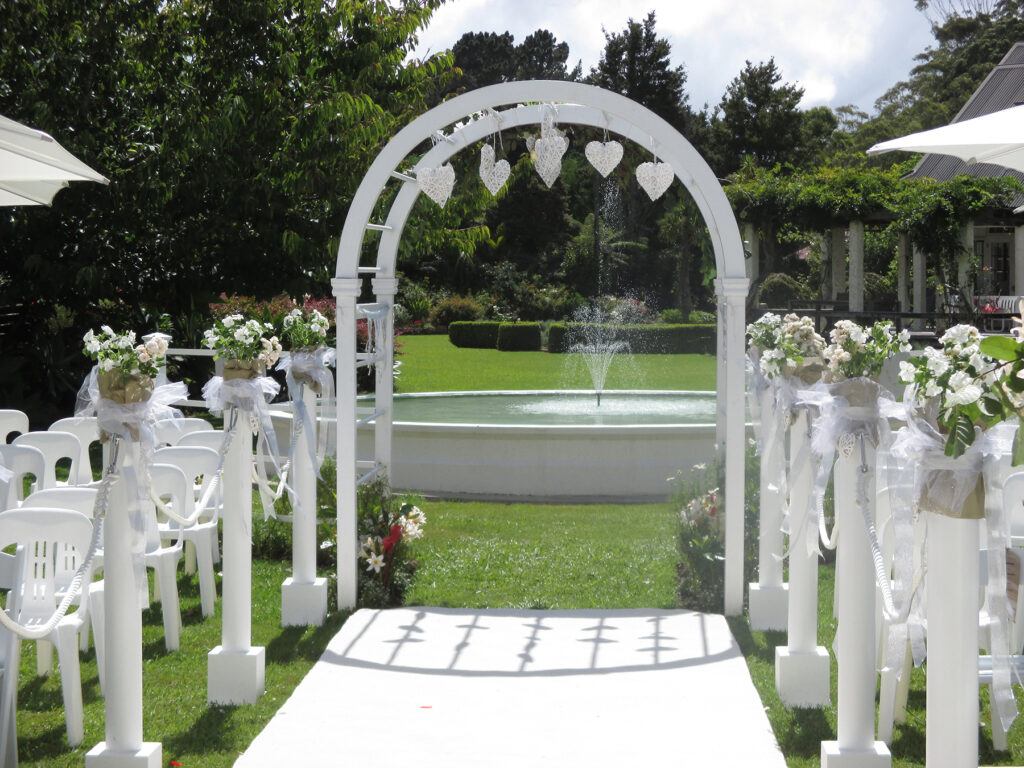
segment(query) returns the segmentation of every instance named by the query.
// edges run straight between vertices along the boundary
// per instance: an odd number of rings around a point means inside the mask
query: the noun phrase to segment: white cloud
[[[692,105],[717,104],[730,81],[740,72],[746,59],[756,63],[774,58],[786,82],[794,82],[805,89],[803,105],[853,103],[870,112],[873,101],[898,80],[907,78],[914,56],[932,42],[928,21],[907,2],[896,3],[889,0],[770,0],[651,0],[641,5],[632,0],[452,0],[440,7],[421,39],[418,54],[450,48],[465,31],[512,32],[518,42],[537,29],[547,29],[570,46],[570,67],[581,58],[585,71],[597,63],[605,43],[602,28],[613,33],[624,29],[628,19],[642,20],[651,9],[657,13],[657,34],[668,39],[673,48],[673,64],[684,64],[688,73],[687,87]]]

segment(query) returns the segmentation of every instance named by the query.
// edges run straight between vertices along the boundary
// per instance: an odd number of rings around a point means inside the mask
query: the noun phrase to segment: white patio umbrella
[[[1024,172],[1024,105],[1012,107],[985,115],[876,144],[866,151],[868,155],[894,151],[904,151],[943,154],[956,156],[970,163],[991,163]]]
[[[0,115],[0,206],[29,205],[50,205],[55,194],[67,186],[70,181],[93,181],[107,184],[108,180],[72,155],[48,134],[28,127]]]

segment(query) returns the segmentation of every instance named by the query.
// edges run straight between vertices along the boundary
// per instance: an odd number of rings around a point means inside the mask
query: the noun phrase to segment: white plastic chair
[[[160,525],[160,536],[166,539],[182,539],[195,547],[203,616],[213,616],[216,597],[216,588],[214,578],[214,552],[218,547],[218,533],[219,503],[213,498],[209,507],[201,515],[194,525],[183,530],[177,523],[169,522]],[[216,451],[208,448],[184,446],[173,446],[155,450],[154,461],[163,464],[171,464],[181,469],[195,489],[195,494],[185,500],[181,506],[175,507],[176,513],[186,518],[193,514],[195,503],[202,498],[217,472],[219,457]],[[200,476],[202,480],[196,489],[194,484]]]
[[[26,445],[39,449],[47,460],[43,477],[39,478],[32,488],[32,492],[62,485],[77,485],[79,474],[79,459],[81,448],[79,440],[72,432],[47,431],[43,432],[31,432],[20,435],[13,441],[13,445],[19,446]],[[58,483],[56,476],[56,465],[64,459],[70,459],[68,480]]]
[[[9,438],[12,432],[25,433],[29,432],[29,422],[27,414],[19,410],[11,409],[0,409],[0,444],[4,444],[9,443]]]
[[[16,707],[20,662],[20,641],[17,635],[0,625],[0,768],[17,768]],[[5,609],[8,615],[16,616],[20,608],[20,596],[17,587],[22,564],[23,553],[19,551],[17,555],[0,552],[0,590],[7,591],[7,596]]]
[[[24,626],[42,625],[50,619],[58,603],[55,579],[56,565],[54,552],[76,553],[83,558],[88,551],[92,536],[92,522],[83,514],[69,510],[39,508],[10,510],[0,513],[0,550],[16,543],[24,548],[24,559],[20,574],[20,605],[15,619]],[[60,667],[68,742],[73,747],[81,743],[84,735],[82,698],[77,636],[84,622],[79,611],[64,616],[53,631],[44,638],[56,645]],[[77,560],[61,563],[64,568],[77,567]],[[82,602],[87,602],[87,591],[83,591]],[[65,549],[56,548],[64,544],[69,546]]]
[[[93,443],[98,443],[100,439],[97,418],[84,416],[59,419],[48,427],[48,431],[60,431],[73,433],[80,441],[80,449],[76,485],[86,485],[94,482],[94,473],[102,472],[102,467],[94,467],[91,460],[90,449]]]
[[[0,444],[0,455],[6,468],[13,473],[11,480],[6,483],[0,480],[0,508],[5,509],[15,508],[19,506],[24,496],[23,492],[25,475],[32,475],[37,481],[45,475],[46,461],[44,454],[37,448],[26,445],[17,446]]]
[[[214,431],[213,425],[207,420],[196,417],[186,417],[178,419],[169,419],[156,422],[154,429],[157,446],[171,446],[179,444],[182,437],[197,432]]]

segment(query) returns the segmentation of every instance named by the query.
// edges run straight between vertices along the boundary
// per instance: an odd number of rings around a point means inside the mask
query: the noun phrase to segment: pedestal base
[[[317,578],[311,583],[295,583],[293,578],[289,577],[282,583],[282,626],[322,626],[327,613],[327,580],[323,578]]]
[[[255,647],[243,652],[225,652],[221,646],[217,646],[208,655],[208,704],[255,704],[265,691],[265,648]]]
[[[809,652],[791,652],[788,647],[777,647],[775,660],[776,682],[776,689],[783,704],[790,707],[816,708],[830,705],[830,659],[828,651],[823,647],[819,646]]]
[[[836,741],[822,741],[821,746],[821,768],[891,768],[892,760],[889,750],[883,742],[877,741],[873,743],[871,748],[862,750],[842,750]]]
[[[162,744],[158,742],[144,742],[139,750],[134,752],[116,751],[107,748],[107,743],[103,741],[95,745],[85,756],[85,768],[162,768]]]
[[[780,586],[763,586],[752,582],[749,586],[749,616],[751,629],[760,631],[773,630],[786,630],[788,618],[788,585],[784,584]]]

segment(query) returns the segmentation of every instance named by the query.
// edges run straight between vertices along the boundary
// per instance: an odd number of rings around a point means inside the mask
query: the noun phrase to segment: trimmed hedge
[[[717,333],[715,324],[659,324],[657,325],[643,325],[621,326],[617,328],[616,338],[629,344],[632,353],[647,354],[715,354]],[[548,344],[548,351],[556,353],[568,352],[578,333],[574,332],[574,328],[580,325],[575,323],[554,323],[549,327]]]
[[[497,348],[503,351],[539,351],[541,347],[541,341],[542,337],[540,324],[535,322],[516,322],[514,323],[501,323],[498,331]]]
[[[493,349],[497,347],[499,334],[500,321],[455,321],[448,326],[448,335],[451,342],[454,346],[466,348],[480,348]]]

